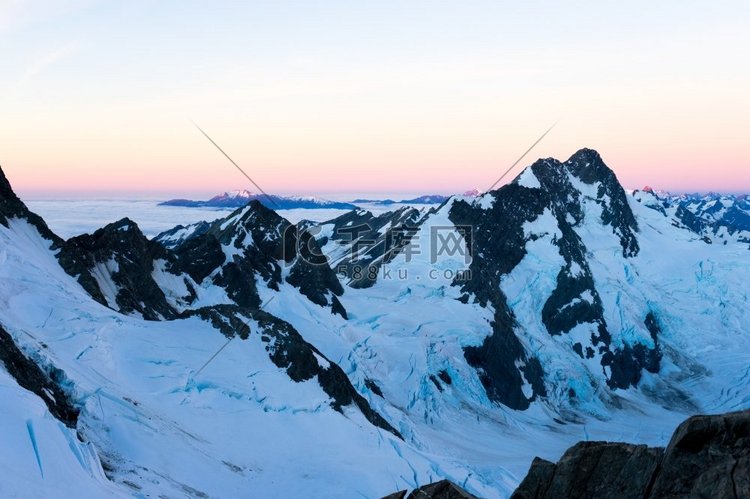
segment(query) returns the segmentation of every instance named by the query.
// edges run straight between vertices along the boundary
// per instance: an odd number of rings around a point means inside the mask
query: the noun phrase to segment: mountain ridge
[[[142,493],[235,496],[250,483],[262,490],[330,497],[379,496],[391,490],[414,489],[445,476],[478,497],[502,497],[512,493],[535,454],[551,462],[580,439],[632,440],[658,447],[687,414],[741,406],[750,394],[744,379],[748,359],[741,348],[747,316],[747,247],[737,239],[714,245],[683,224],[650,193],[627,193],[596,151],[581,150],[563,162],[552,159],[536,161],[507,186],[473,198],[452,197],[439,205],[376,214],[357,209],[327,222],[292,224],[256,200],[215,222],[176,227],[149,241],[129,218],[68,241],[45,239],[17,197],[3,194],[5,223],[0,226],[0,321],[16,345],[47,372],[61,372],[57,385],[74,395],[82,446],[93,446],[106,471],[107,483]],[[50,468],[76,462],[69,449],[53,459],[41,445],[39,457]],[[337,468],[348,472],[334,491],[329,477]],[[357,266],[376,270],[371,276],[354,275]],[[353,227],[366,229],[352,238]]]

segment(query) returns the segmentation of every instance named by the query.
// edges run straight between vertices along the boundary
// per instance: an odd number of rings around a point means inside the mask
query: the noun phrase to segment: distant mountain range
[[[354,204],[373,204],[387,206],[397,204],[441,204],[447,200],[451,196],[437,195],[425,195],[416,198],[400,200],[386,199],[382,200],[374,199],[356,199],[351,202]]]
[[[396,204],[442,204],[452,196],[438,195],[425,195],[410,199],[404,199],[399,201],[391,199],[356,199],[350,202],[337,202],[314,197],[283,196],[259,194],[246,190],[237,190],[223,193],[205,201],[182,199],[173,199],[160,203],[161,206],[196,207],[227,208],[237,208],[245,206],[251,201],[255,200],[267,207],[273,209],[339,209],[348,210],[355,209],[362,204],[373,204],[386,206]],[[462,194],[466,197],[475,197],[481,194],[479,190],[474,189]]]
[[[174,199],[160,203],[161,206],[196,207],[227,208],[237,208],[246,206],[250,201],[257,201],[269,208],[274,209],[338,209],[349,210],[358,208],[353,204],[342,202],[338,202],[312,197],[288,197],[273,195],[258,194],[247,190],[236,190],[218,195],[206,201],[200,201],[184,199]]]
[[[706,242],[721,242],[725,244],[729,241],[735,241],[743,243],[750,243],[750,201],[747,195],[734,195],[713,193],[703,194],[674,194],[664,191],[657,191],[649,187],[645,187],[640,191],[634,191],[634,198],[670,217],[676,222],[693,232],[702,236]],[[647,200],[649,195],[654,197]]]
[[[90,233],[63,240],[19,199],[0,169],[0,428],[8,428],[0,452],[3,497],[238,497],[250,490],[273,497],[379,497],[446,478],[476,497],[509,498],[538,456],[517,497],[747,497],[747,419],[734,416],[684,426],[670,445],[669,437],[686,415],[750,409],[747,328],[750,318],[747,210],[744,197],[669,198],[644,190],[627,192],[596,151],[584,148],[566,160],[539,159],[508,184],[477,197],[455,196],[438,206],[398,206],[391,210],[350,210],[327,221],[293,223],[254,199],[218,220],[175,227],[151,239],[126,217]],[[226,194],[213,202],[245,203],[251,194]],[[593,444],[599,440],[633,441],[639,446]],[[566,449],[582,439],[588,441],[562,457]]]
[[[352,204],[375,204],[379,205],[408,204],[441,204],[448,200],[452,196],[436,195],[425,195],[410,199],[405,199],[398,201],[391,199],[380,200],[376,199],[356,199],[352,201]],[[482,194],[478,189],[473,189],[463,193],[462,196],[467,197],[476,197]]]

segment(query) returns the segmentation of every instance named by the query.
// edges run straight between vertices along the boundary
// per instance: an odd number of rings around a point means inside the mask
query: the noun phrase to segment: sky
[[[284,194],[319,194],[383,192],[453,193],[488,188],[553,122],[558,124],[522,163],[529,164],[539,157],[566,158],[582,147],[596,148],[627,188],[652,187],[677,191],[750,191],[750,64],[746,63],[750,39],[750,2],[744,1],[464,1],[193,1],[0,0],[0,164],[17,191],[29,195],[204,195],[252,186],[192,124],[197,123],[266,191]]]

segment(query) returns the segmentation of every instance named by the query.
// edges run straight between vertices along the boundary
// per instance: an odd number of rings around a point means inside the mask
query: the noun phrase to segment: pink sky
[[[457,193],[473,188],[486,189],[545,130],[527,124],[523,134],[520,130],[512,132],[513,141],[496,141],[491,137],[470,137],[456,129],[454,137],[381,137],[371,140],[350,136],[348,144],[341,141],[326,147],[308,142],[300,145],[267,144],[262,148],[231,134],[222,140],[221,133],[212,133],[213,137],[265,191],[290,194],[380,193]],[[18,155],[10,154],[12,162],[1,165],[18,192],[33,196],[129,194],[205,196],[226,190],[254,187],[224,157],[187,122],[179,134],[162,142],[145,137],[134,137],[127,141],[138,146],[120,149],[116,146],[81,142],[72,145],[54,141],[45,147],[32,147],[32,143],[17,145]],[[522,162],[505,181],[509,181],[537,157],[554,157],[564,160],[581,147],[592,147],[598,150],[626,188],[638,188],[648,185],[664,190],[750,192],[747,146],[718,145],[721,139],[715,130],[705,130],[705,140],[668,141],[660,142],[651,137],[642,144],[635,144],[637,138],[613,140],[594,131],[592,140],[578,140],[579,133],[562,121]]]
[[[175,11],[173,4],[135,1],[120,5],[89,0],[39,1],[32,10],[26,2],[0,7],[0,163],[17,190],[27,195],[96,193],[194,195],[253,187],[190,123],[194,119],[268,192],[310,194],[385,192],[450,193],[487,188],[553,121],[560,123],[528,157],[524,165],[542,156],[564,159],[583,146],[597,149],[627,188],[650,186],[675,191],[750,191],[750,96],[750,66],[740,63],[750,42],[748,3],[687,5],[678,1],[591,4],[578,10],[553,1],[535,5],[479,0],[459,9],[420,0],[408,3],[387,1],[368,7],[329,0],[287,8],[275,3],[250,3],[219,9],[190,4]]]

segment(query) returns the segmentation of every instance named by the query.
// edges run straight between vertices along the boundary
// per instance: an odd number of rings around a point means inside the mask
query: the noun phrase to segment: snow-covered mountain
[[[236,190],[217,195],[208,200],[200,201],[181,199],[172,199],[159,204],[163,206],[194,207],[227,208],[238,208],[243,207],[251,201],[257,201],[269,208],[277,210],[298,209],[342,209],[347,210],[357,208],[353,204],[326,200],[314,197],[268,195],[245,190]]]
[[[381,206],[402,205],[429,205],[440,204],[446,201],[451,196],[437,195],[423,195],[413,198],[397,200],[391,199],[373,199],[359,198],[350,202],[354,205],[377,205]]]
[[[398,204],[405,205],[438,205],[447,201],[452,196],[448,196],[437,194],[433,194],[431,195],[422,195],[414,198],[402,199],[398,201],[391,199],[366,199],[362,198],[351,201],[352,204],[357,205],[365,205],[369,204],[386,206]],[[482,194],[477,188],[463,192],[462,197],[476,197]]]
[[[174,228],[151,241],[127,218],[89,234],[63,241],[23,205],[0,174],[0,321],[15,362],[40,368],[0,370],[0,413],[13,438],[0,455],[16,479],[2,481],[2,493],[103,496],[236,496],[375,497],[447,478],[481,497],[506,497],[519,485],[535,455],[555,462],[570,445],[586,438],[663,445],[687,414],[749,408],[750,387],[747,383],[748,245],[735,237],[722,244],[706,244],[705,235],[690,229],[651,192],[627,193],[596,151],[583,149],[566,161],[538,160],[506,187],[478,196],[453,197],[436,206],[402,209],[378,215],[357,209],[328,222],[291,224],[256,200],[221,220]],[[75,419],[61,416],[61,407],[76,412]]]
[[[656,192],[649,188],[644,188],[643,192],[634,194],[654,208],[667,214],[673,218],[675,222],[696,233],[702,235],[707,243],[717,243],[726,244],[730,241],[745,243],[750,247],[750,201],[746,196],[726,195],[710,193],[705,195],[697,194],[688,194],[674,195],[667,192]]]
[[[351,203],[358,206],[363,205],[378,205],[382,206],[399,205],[438,205],[447,201],[452,196],[448,196],[437,194],[433,194],[429,195],[422,195],[414,198],[402,199],[398,201],[393,199],[369,199],[361,198],[351,201]],[[477,188],[463,192],[462,197],[476,197],[482,194]]]

